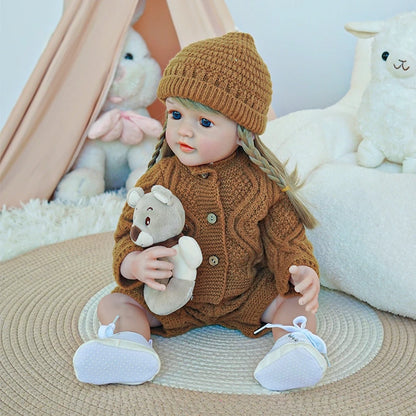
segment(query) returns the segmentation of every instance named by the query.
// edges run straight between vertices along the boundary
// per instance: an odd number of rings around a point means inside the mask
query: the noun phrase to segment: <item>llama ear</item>
[[[167,205],[172,205],[173,201],[172,200],[172,192],[168,189],[160,185],[155,185],[151,188],[151,192],[154,196],[157,199],[161,202]]]
[[[369,38],[373,37],[379,33],[383,29],[385,22],[383,21],[370,21],[366,22],[354,22],[348,23],[344,26],[345,30],[349,32],[355,36],[359,38]]]
[[[127,202],[130,207],[135,208],[140,199],[144,196],[144,192],[142,188],[138,187],[130,189],[127,195]]]

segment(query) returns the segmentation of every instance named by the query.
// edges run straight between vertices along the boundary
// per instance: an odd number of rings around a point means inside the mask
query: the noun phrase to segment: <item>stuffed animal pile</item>
[[[202,262],[202,252],[196,240],[188,236],[181,235],[185,222],[185,213],[181,202],[171,191],[160,185],[154,185],[149,193],[145,194],[142,188],[132,188],[127,195],[127,203],[134,209],[133,222],[130,234],[132,240],[136,245],[145,248],[155,245],[159,245],[173,247],[178,253],[174,256],[166,259],[174,264],[173,276],[162,283],[166,284],[166,289],[162,291],[153,289],[146,285],[144,287],[144,296],[146,303],[151,311],[158,315],[167,315],[185,305],[191,298],[195,284],[196,270]]]
[[[351,23],[345,26],[348,31],[359,37],[374,37],[371,56],[371,79],[364,93],[357,115],[359,130],[363,139],[358,148],[357,159],[360,165],[368,167],[377,167],[385,160],[401,164],[403,172],[416,173],[416,12],[399,14],[385,22],[357,23]]]
[[[146,44],[140,34],[130,27],[128,31],[125,43],[115,75],[100,114],[89,130],[87,139],[71,171],[64,176],[58,185],[54,195],[55,199],[67,201],[77,201],[82,197],[87,197],[97,195],[107,190],[133,187],[139,177],[143,174],[152,155],[158,137],[162,131],[161,123],[157,120],[150,118],[147,107],[155,101],[157,86],[161,76],[161,70],[159,64],[151,57]],[[140,2],[139,7],[133,19],[132,24],[142,15],[145,2]]]

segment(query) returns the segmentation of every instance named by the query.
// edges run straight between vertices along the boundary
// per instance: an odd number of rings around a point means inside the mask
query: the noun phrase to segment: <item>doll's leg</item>
[[[74,356],[73,362],[76,375],[79,381],[94,384],[108,384],[112,383],[131,384],[140,384],[153,379],[160,369],[160,360],[152,345],[150,338],[150,327],[149,316],[141,306],[131,298],[125,295],[114,293],[103,298],[98,305],[98,318],[102,324],[99,330],[99,338],[87,342],[79,347]],[[157,325],[158,321],[153,319],[152,324]]]
[[[314,315],[305,311],[303,306],[298,305],[298,297],[286,298],[278,297],[266,310],[262,318],[266,322],[270,323],[265,327],[272,327],[275,344],[270,351],[258,365],[254,373],[255,377],[260,384],[270,390],[282,391],[313,386],[321,380],[327,368],[326,352],[326,346],[323,340],[314,334],[316,327],[316,319]]]
[[[316,330],[316,317],[314,313],[306,312],[304,306],[299,305],[299,296],[295,296],[286,298],[279,296],[275,298],[275,299],[264,312],[262,318],[263,322],[286,325],[292,325],[293,319],[299,316],[305,316],[307,320],[306,328],[315,334]],[[281,337],[287,335],[287,331],[277,327],[272,329],[273,335],[275,341]]]

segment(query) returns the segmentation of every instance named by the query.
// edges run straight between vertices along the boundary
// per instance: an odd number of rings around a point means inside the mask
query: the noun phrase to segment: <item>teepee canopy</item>
[[[70,169],[84,142],[90,125],[97,117],[103,104],[114,75],[128,28],[137,8],[145,6],[143,0],[66,0],[63,14],[45,49],[0,134],[0,206],[16,206],[33,198],[50,199],[60,179]],[[163,69],[169,60],[180,48],[193,41],[223,34],[236,28],[223,0],[152,0],[147,2],[144,14],[134,26],[146,41],[152,54]],[[161,118],[164,109],[160,102],[148,109],[153,117]]]

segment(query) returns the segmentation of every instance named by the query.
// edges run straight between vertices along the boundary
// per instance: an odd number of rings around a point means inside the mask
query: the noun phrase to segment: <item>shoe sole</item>
[[[154,350],[137,343],[120,339],[107,338],[107,339],[89,341],[79,347],[74,356],[73,361],[76,377],[81,382],[99,385],[108,384],[120,384],[137,385],[142,384],[153,379],[160,370],[160,361],[158,356]]]
[[[268,353],[262,361],[258,365],[254,373],[255,379],[264,387],[270,390],[277,391],[283,391],[302,388],[311,387],[317,384],[322,378],[327,368],[327,364],[323,356],[310,344],[298,342],[294,344],[292,343],[284,345]]]

